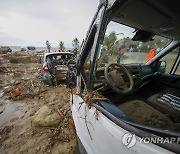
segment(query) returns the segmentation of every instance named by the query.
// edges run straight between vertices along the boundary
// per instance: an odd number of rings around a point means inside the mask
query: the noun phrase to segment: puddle
[[[7,102],[7,103],[5,102],[4,104],[0,106],[1,113],[0,116],[0,127],[4,124],[8,122],[12,122],[13,120],[18,118],[22,118],[27,110],[26,109],[22,104],[16,103]]]

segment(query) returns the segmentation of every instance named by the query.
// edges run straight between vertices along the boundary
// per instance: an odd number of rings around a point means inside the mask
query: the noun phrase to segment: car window
[[[52,56],[52,60],[57,59],[55,60],[67,59],[71,59],[72,58],[73,60],[74,56],[75,55],[69,54],[50,54],[52,55],[47,55],[46,59],[51,58]]]
[[[35,50],[37,48],[33,47],[27,47],[28,50]]]
[[[178,48],[177,48],[170,52],[159,60],[161,61],[165,61],[166,63],[165,73],[170,73],[171,70],[177,57],[180,50],[179,46]],[[180,74],[180,70],[177,69],[176,71],[177,75],[179,71]]]
[[[99,30],[98,27],[100,24],[102,15],[104,8],[103,6],[99,11],[97,15],[96,20],[95,20],[90,28],[86,39],[88,40],[85,40],[83,45],[82,47],[82,51],[83,51],[80,58],[81,63],[83,63],[83,67],[82,72],[81,72],[85,80],[85,82],[87,82],[88,87],[91,87],[91,82],[88,82],[91,80],[94,73],[95,72],[91,72],[90,74],[90,68],[94,65],[93,61],[94,59],[94,55],[97,50],[95,49],[96,45],[95,43],[98,41],[96,41],[98,34]]]
[[[136,29],[126,26],[112,21],[108,24],[104,40],[100,51],[99,58],[98,66],[100,67],[105,66],[110,63],[128,64],[133,63],[145,63],[148,61],[171,42],[171,40],[160,36],[154,36],[151,41],[144,42],[138,41],[133,41],[132,39],[135,35],[137,31]]]

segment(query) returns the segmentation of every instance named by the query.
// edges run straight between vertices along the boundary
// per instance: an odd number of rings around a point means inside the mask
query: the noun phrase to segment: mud
[[[79,153],[78,148],[73,122],[72,121],[69,103],[69,91],[64,87],[66,86],[62,84],[55,87],[50,87],[46,85],[42,82],[41,75],[41,65],[37,63],[39,57],[31,56],[27,55],[24,53],[15,53],[17,54],[12,54],[1,56],[0,59],[1,64],[0,69],[0,154],[29,153],[51,153],[55,154],[68,153]],[[31,61],[18,60],[24,58],[25,55],[29,59],[35,58],[37,61]],[[34,120],[37,115],[39,119]],[[12,57],[16,61],[11,61]]]
[[[174,123],[173,122],[169,117],[169,115],[165,114],[162,113],[157,110],[146,103],[142,101],[138,100],[134,100],[122,104],[118,106],[128,117],[136,123],[139,124],[156,128],[159,128],[165,130],[173,131],[177,131],[179,130],[179,126]]]

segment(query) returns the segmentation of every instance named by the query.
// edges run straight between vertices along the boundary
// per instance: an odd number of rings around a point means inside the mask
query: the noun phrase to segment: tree
[[[62,51],[66,50],[65,49],[64,44],[64,42],[60,41],[59,45],[59,49]]]
[[[50,52],[50,50],[51,46],[49,41],[47,39],[46,44],[46,46],[48,50],[49,54]]]
[[[112,32],[107,36],[108,35],[105,36],[103,45],[107,47],[108,53],[113,54],[113,52],[114,52],[117,45],[117,41],[118,43],[116,34],[114,31]]]
[[[170,39],[169,39],[159,36],[155,35],[157,36],[154,36],[152,40],[147,42],[142,43],[140,49],[142,52],[148,52],[150,48],[155,48],[153,49],[159,50],[165,47],[170,43]]]

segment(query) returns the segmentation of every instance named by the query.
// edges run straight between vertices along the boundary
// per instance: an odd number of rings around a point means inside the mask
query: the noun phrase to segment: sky
[[[0,46],[4,45],[13,46],[26,46],[33,45],[38,47],[42,47],[46,46],[46,40],[49,40],[51,46],[57,47],[60,41],[64,41],[65,47],[72,47],[72,41],[75,37],[79,38],[80,43],[84,37],[85,38],[87,32],[90,24],[93,18],[98,6],[99,0],[39,0],[0,0]]]
[[[125,37],[127,37],[131,38],[135,35],[134,34],[135,29],[121,24],[111,21],[108,25],[106,31],[105,35],[109,35],[113,30],[116,34],[117,39],[121,39]]]

